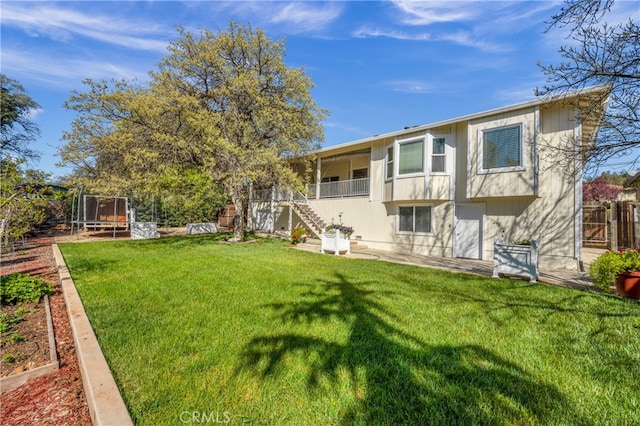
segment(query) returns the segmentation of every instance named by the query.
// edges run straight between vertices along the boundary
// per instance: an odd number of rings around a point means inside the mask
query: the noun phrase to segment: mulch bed
[[[76,357],[74,342],[64,299],[51,245],[55,242],[53,235],[45,235],[29,239],[25,248],[12,253],[3,254],[0,263],[0,275],[18,272],[41,277],[54,286],[54,293],[49,297],[57,352],[60,363],[60,369],[52,374],[36,379],[12,391],[4,393],[0,396],[0,423],[5,426],[14,425],[90,425],[91,421]],[[25,316],[25,321],[19,325],[31,331],[36,335],[40,335],[39,327],[43,327],[46,336],[46,322],[36,315]],[[21,360],[22,365],[14,364],[12,369],[32,368],[37,362],[28,358]],[[34,355],[42,357],[41,351],[33,351]]]

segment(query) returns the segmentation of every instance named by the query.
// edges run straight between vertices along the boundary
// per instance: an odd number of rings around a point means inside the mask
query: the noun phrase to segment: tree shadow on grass
[[[290,333],[254,337],[246,346],[242,358],[242,369],[250,371],[264,380],[283,371],[285,360],[289,355],[304,356],[308,361],[307,387],[320,390],[321,380],[343,388],[347,381],[351,387],[351,398],[347,397],[342,417],[337,423],[414,424],[475,424],[554,423],[554,410],[570,411],[562,394],[553,386],[543,383],[517,365],[478,345],[439,345],[427,344],[400,328],[401,321],[378,301],[381,297],[388,298],[393,294],[382,294],[370,284],[351,281],[337,272],[333,281],[317,283],[296,302],[270,305],[284,323],[343,322],[348,329],[348,340],[339,343],[326,338]]]

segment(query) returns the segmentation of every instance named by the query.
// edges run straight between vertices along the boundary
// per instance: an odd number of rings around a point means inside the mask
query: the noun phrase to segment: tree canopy
[[[17,158],[30,159],[38,158],[38,153],[27,146],[39,135],[39,128],[31,119],[31,112],[40,107],[28,94],[19,82],[0,73],[0,83],[1,87],[0,94],[1,124],[1,144],[0,148],[2,158],[12,155]]]
[[[7,157],[0,160],[0,249],[4,250],[11,242],[17,240],[36,228],[46,220],[45,210],[46,200],[43,195],[50,190],[45,182],[49,176],[41,171],[23,168],[26,160]]]
[[[225,31],[204,30],[197,34],[178,28],[179,38],[168,46],[169,54],[160,61],[158,69],[150,73],[150,81],[145,84],[125,81],[113,82],[95,82],[87,79],[88,92],[72,94],[65,106],[80,113],[71,130],[62,136],[67,141],[60,151],[63,164],[75,166],[75,179],[107,192],[130,190],[145,191],[180,190],[182,176],[202,176],[196,180],[224,188],[239,213],[244,211],[249,186],[300,185],[299,179],[287,165],[287,158],[304,154],[317,147],[323,136],[321,122],[326,113],[316,105],[311,95],[312,82],[302,69],[287,67],[284,61],[284,41],[272,41],[263,31],[231,22]],[[244,229],[243,216],[239,214],[235,237],[241,238]]]
[[[593,99],[591,105],[579,105],[586,115],[591,111],[597,111],[604,101],[608,101],[608,107],[602,118],[601,129],[597,137],[590,145],[581,147],[581,152],[587,171],[594,171],[614,159],[625,162],[627,169],[636,167],[639,161],[640,135],[640,28],[632,16],[622,23],[608,24],[607,18],[615,0],[567,0],[560,12],[551,19],[547,31],[569,29],[569,43],[559,49],[564,60],[557,64],[539,64],[547,79],[547,85],[537,91],[538,95],[557,95],[599,84],[608,85],[609,89],[605,99]],[[571,150],[559,155],[570,162],[577,152]]]
[[[594,179],[586,182],[583,185],[583,202],[587,203],[609,201],[615,200],[623,191],[623,185],[613,182],[605,176],[601,175]]]

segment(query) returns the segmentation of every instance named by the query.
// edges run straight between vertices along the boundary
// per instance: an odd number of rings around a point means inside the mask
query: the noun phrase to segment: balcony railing
[[[320,196],[317,198],[337,198],[346,197],[369,196],[369,178],[358,179],[332,182],[319,183]],[[289,201],[292,196],[290,191],[279,189],[268,189],[254,190],[252,197],[253,201]],[[306,201],[306,199],[316,199],[317,184],[309,184],[307,187],[307,193],[306,198],[301,194],[297,192],[293,194],[294,201]]]
[[[278,188],[272,188],[266,189],[254,190],[252,194],[252,200],[255,202],[279,201],[289,201],[291,197],[291,191],[285,190]]]
[[[319,183],[319,198],[339,198],[344,197],[367,196],[369,195],[369,178]],[[317,198],[316,196],[317,184],[311,184],[306,186],[309,193],[308,198]]]

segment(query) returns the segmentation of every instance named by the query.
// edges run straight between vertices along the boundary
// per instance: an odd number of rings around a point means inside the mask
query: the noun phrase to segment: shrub
[[[610,291],[610,286],[614,284],[618,273],[625,272],[640,271],[640,248],[636,249],[621,250],[617,252],[611,251],[607,251],[596,259],[590,266],[590,275],[593,277],[594,283],[606,291]]]
[[[53,294],[53,286],[41,278],[19,273],[13,273],[0,278],[0,302],[3,304],[12,304],[28,302],[37,303],[44,294]]]
[[[305,241],[307,237],[307,231],[304,227],[300,226],[298,226],[292,230],[291,237],[291,241],[294,245]]]

